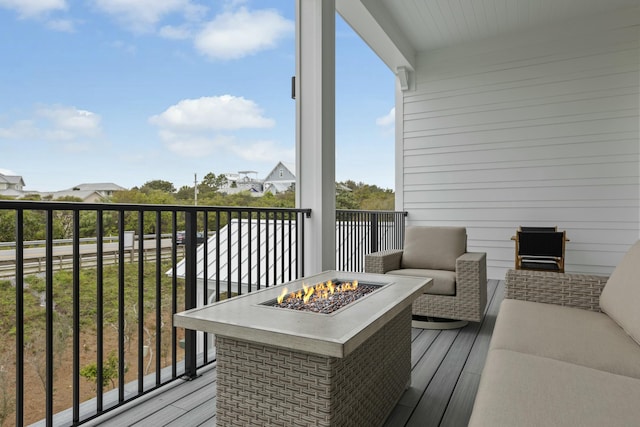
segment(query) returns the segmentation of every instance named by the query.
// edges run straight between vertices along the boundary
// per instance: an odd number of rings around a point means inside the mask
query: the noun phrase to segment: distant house
[[[237,173],[229,173],[225,174],[226,182],[225,186],[220,189],[221,193],[234,194],[246,191],[250,192],[254,196],[263,196],[263,182],[264,181],[250,175],[257,175],[258,171],[250,171],[240,171]]]
[[[0,195],[4,196],[17,197],[22,197],[25,193],[22,188],[25,186],[22,176],[18,176],[6,175],[0,173]]]
[[[296,181],[295,169],[295,165],[290,163],[279,162],[267,176],[264,181],[263,193],[271,192],[273,194],[285,192],[294,186]]]
[[[274,195],[283,193],[295,187],[296,179],[296,175],[295,164],[280,161],[263,180],[250,176],[257,175],[257,171],[240,171],[237,173],[228,173],[224,174],[227,180],[225,186],[220,189],[221,193],[234,194],[246,191],[250,192],[253,196],[260,197],[269,192]],[[336,190],[350,192],[350,188],[340,183],[336,183]]]
[[[91,203],[103,202],[106,198],[103,193],[97,191],[87,190],[62,190],[64,191],[50,192],[41,192],[39,193],[42,199],[47,200],[59,200],[63,198],[69,197],[73,197],[82,200],[82,202]]]
[[[116,191],[123,191],[127,189],[125,188],[113,183],[83,183],[66,190],[51,192],[41,192],[39,193],[42,199],[49,200],[57,200],[68,197],[74,197],[88,203],[95,203],[102,202],[109,197]]]
[[[125,191],[125,188],[113,183],[84,183],[75,186],[65,191],[89,191],[98,193],[104,197],[108,197],[112,196],[114,192],[121,191]]]

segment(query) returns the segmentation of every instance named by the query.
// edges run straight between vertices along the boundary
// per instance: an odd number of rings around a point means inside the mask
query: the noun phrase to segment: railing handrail
[[[0,209],[56,210],[107,211],[111,210],[116,211],[132,211],[171,212],[176,210],[186,212],[212,211],[229,212],[258,212],[262,211],[277,212],[303,213],[310,217],[312,209],[306,208],[261,207],[239,206],[191,205],[159,204],[106,203],[74,202],[46,201],[16,200],[0,200]]]

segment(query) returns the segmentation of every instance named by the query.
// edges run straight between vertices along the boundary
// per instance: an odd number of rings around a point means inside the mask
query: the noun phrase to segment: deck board
[[[463,329],[439,331],[412,329],[412,382],[385,423],[386,427],[405,426],[419,426],[423,427],[438,426],[454,427],[467,425],[483,367],[496,318],[504,293],[504,281],[490,280],[488,284],[488,304],[482,323],[471,323]],[[153,393],[99,419],[93,421],[87,425],[116,426],[215,426],[216,377],[215,364],[204,369],[201,376],[192,381],[184,381]]]

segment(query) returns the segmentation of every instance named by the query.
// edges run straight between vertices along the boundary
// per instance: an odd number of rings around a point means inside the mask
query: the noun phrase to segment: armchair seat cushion
[[[455,272],[443,270],[417,269],[401,269],[397,270],[391,270],[386,274],[408,276],[428,277],[433,279],[433,286],[429,289],[427,293],[433,295],[441,295],[452,296],[456,294],[456,290],[455,281],[456,277]]]

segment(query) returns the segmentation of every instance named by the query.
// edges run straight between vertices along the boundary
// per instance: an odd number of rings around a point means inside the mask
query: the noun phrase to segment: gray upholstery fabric
[[[615,269],[604,288],[600,297],[600,303],[601,309],[617,323],[640,345],[640,239],[630,249]]]
[[[405,238],[401,263],[401,268],[406,269],[420,269],[443,270],[455,271],[457,258],[466,252],[466,229],[463,227],[439,227],[411,226],[406,228],[405,233]]]
[[[392,270],[386,274],[410,276],[428,277],[433,279],[433,285],[426,293],[433,295],[445,295],[452,296],[456,294],[456,277],[455,272],[443,270],[417,269],[402,269],[398,270]]]
[[[496,350],[489,352],[480,383],[469,426],[475,427],[526,426],[565,427],[572,426],[589,427],[638,426],[640,421],[640,380],[593,369],[578,365],[543,357],[507,350]]]
[[[630,376],[640,379],[640,347],[612,320],[606,314],[574,308],[509,299],[505,299],[502,303],[492,337],[490,349],[506,349],[551,358],[621,375]]]

